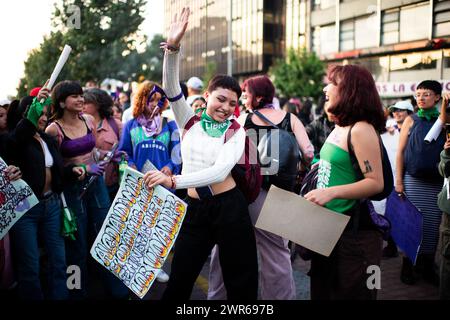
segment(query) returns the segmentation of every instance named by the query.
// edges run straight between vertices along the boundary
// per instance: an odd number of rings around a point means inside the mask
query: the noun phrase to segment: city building
[[[181,79],[185,80],[192,75],[202,76],[210,63],[215,64],[217,72],[226,73],[228,61],[228,42],[230,13],[232,17],[232,73],[239,78],[268,71],[275,59],[284,57],[287,49],[305,47],[319,55],[321,59],[327,63],[350,63],[363,65],[371,71],[377,83],[380,94],[385,99],[411,96],[418,81],[425,79],[433,79],[440,80],[446,90],[450,91],[450,0],[248,0],[165,0],[165,20],[170,22],[174,13],[179,12],[183,6],[188,6],[194,11],[184,42],[183,55],[181,63]]]
[[[215,67],[217,73],[227,73],[229,45],[229,23],[231,14],[232,28],[232,74],[237,77],[243,77],[254,74],[268,71],[275,59],[283,57],[285,52],[285,19],[283,1],[258,0],[165,0],[165,30],[166,34],[175,13],[180,12],[182,7],[189,6],[192,12],[190,19],[190,26],[187,31],[184,39],[180,67],[180,80],[186,80],[193,75],[201,77],[209,66]]]
[[[325,61],[329,63],[342,63],[361,64],[368,68],[373,74],[378,86],[380,94],[383,98],[395,98],[412,96],[418,82],[425,79],[434,79],[442,82],[446,90],[450,92],[450,0],[444,0],[339,0],[314,0],[310,2],[311,8],[309,22],[310,42],[305,43],[308,49],[313,50]],[[302,45],[303,34],[299,31],[297,45]]]

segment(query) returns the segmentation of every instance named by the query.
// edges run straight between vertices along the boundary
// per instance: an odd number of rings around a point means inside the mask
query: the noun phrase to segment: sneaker
[[[168,282],[169,278],[169,275],[162,269],[160,269],[160,271],[156,277],[156,280],[159,282],[164,283]]]

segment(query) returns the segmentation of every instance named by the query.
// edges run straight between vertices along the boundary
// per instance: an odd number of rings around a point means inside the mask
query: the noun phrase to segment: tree
[[[322,94],[323,86],[323,77],[325,73],[324,63],[316,56],[314,52],[309,53],[304,48],[299,51],[295,51],[294,49],[289,49],[285,60],[280,59],[276,61],[274,65],[270,68],[269,72],[274,78],[274,84],[283,97],[310,97],[316,100]]]
[[[55,31],[45,38],[40,47],[32,52],[25,64],[25,77],[20,81],[19,94],[23,94],[30,88],[37,85],[42,85],[49,76],[65,44],[72,46],[72,52],[58,79],[71,79],[83,82],[93,79],[98,81],[108,77],[127,81],[130,68],[138,58],[137,47],[146,42],[146,38],[137,36],[138,29],[144,19],[143,13],[146,0],[121,1],[115,0],[66,0],[56,3],[52,21]],[[72,20],[74,13],[73,7],[79,9],[79,28],[73,26]],[[123,66],[129,66],[125,71]]]
[[[208,85],[209,82],[212,78],[217,72],[217,63],[214,61],[208,61],[205,67],[205,70],[203,76],[203,80],[204,84]]]

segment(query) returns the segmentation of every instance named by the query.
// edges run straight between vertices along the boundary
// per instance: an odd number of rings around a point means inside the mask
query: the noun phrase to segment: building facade
[[[234,0],[165,0],[165,21],[171,21],[173,15],[184,6],[189,6],[193,11],[190,23],[183,45],[183,55],[181,63],[181,79],[184,80],[193,75],[202,76],[208,63],[215,63],[217,72],[227,73],[229,21],[231,15],[232,53],[232,72],[234,76],[243,77],[267,71],[276,59],[284,57],[286,49],[305,47],[319,55],[322,60],[328,63],[349,63],[365,65],[372,73],[383,97],[398,97],[412,95],[416,82],[426,79],[442,80],[445,88],[450,91],[450,0]]]
[[[445,89],[450,91],[450,33],[450,0],[342,0],[313,0],[311,4],[310,21],[310,38],[309,49],[317,53],[321,59],[330,63],[348,63],[365,65],[371,72],[376,80],[381,97],[403,97],[413,95],[416,83],[426,79],[440,80],[444,85]]]
[[[232,22],[232,75],[242,77],[267,71],[275,59],[284,57],[285,48],[285,30],[284,1],[258,0],[165,0],[165,21],[168,22],[172,20],[175,13],[180,12],[182,7],[189,6],[192,12],[190,19],[190,24],[183,41],[182,57],[180,63],[180,79],[185,80],[192,76],[202,76],[209,64],[214,64],[217,73],[227,73],[229,45],[228,39],[230,18]],[[168,33],[169,23],[165,24],[165,33]]]

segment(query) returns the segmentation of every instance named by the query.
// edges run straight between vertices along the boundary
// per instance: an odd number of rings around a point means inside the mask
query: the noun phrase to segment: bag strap
[[[271,121],[265,116],[257,110],[254,110],[253,113],[259,117],[261,119],[272,126],[273,127],[277,129],[281,129],[278,126]]]
[[[240,125],[235,119],[231,119],[231,124],[225,133],[224,142],[225,143],[232,138],[237,131],[238,131],[241,126]]]
[[[119,130],[119,129],[116,122],[115,121],[112,117],[108,117],[107,120],[108,123],[115,133],[119,141],[120,141]]]
[[[184,127],[183,133],[182,134],[182,138],[184,138],[184,137],[187,132],[193,125],[201,120],[199,116],[195,115],[188,120],[188,121]]]

